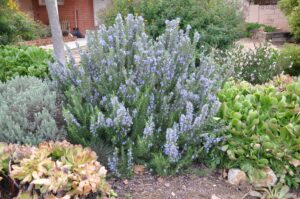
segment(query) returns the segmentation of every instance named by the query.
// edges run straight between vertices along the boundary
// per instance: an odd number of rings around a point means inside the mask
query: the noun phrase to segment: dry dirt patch
[[[213,195],[221,199],[240,199],[245,198],[249,199],[251,197],[246,197],[247,193],[251,190],[251,186],[247,185],[239,186],[233,186],[229,184],[226,180],[222,178],[221,174],[217,172],[210,173],[206,176],[201,176],[194,174],[181,175],[177,176],[163,178],[151,175],[151,174],[147,172],[141,175],[136,175],[130,180],[110,180],[110,183],[115,191],[118,193],[119,198],[146,199],[211,199]]]

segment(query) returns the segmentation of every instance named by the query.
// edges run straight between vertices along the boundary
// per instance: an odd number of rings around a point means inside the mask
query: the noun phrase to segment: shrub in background
[[[120,12],[124,17],[129,13],[142,16],[144,17],[146,25],[146,30],[152,37],[156,38],[164,32],[166,27],[165,20],[172,20],[179,17],[181,20],[180,27],[184,29],[190,24],[193,28],[190,33],[199,32],[201,36],[200,44],[206,46],[206,47],[211,46],[219,48],[225,48],[229,46],[238,38],[243,35],[243,22],[238,3],[234,1],[230,1],[230,3],[224,0],[144,0],[130,1],[126,0],[115,0],[112,9],[108,11],[104,17],[107,25],[113,25],[115,16]]]
[[[274,32],[278,29],[275,27],[267,25],[263,25],[264,31],[267,32]]]
[[[284,67],[278,64],[279,56],[280,55],[278,51],[272,48],[271,48],[269,44],[265,44],[254,47],[256,49],[246,49],[241,46],[237,46],[228,50],[224,51],[216,51],[214,54],[216,61],[223,65],[227,65],[233,68],[235,72],[234,76],[238,79],[244,80],[249,82],[253,84],[261,84],[269,81],[275,76],[283,72],[284,71]]]
[[[13,10],[17,10],[18,8],[17,2],[14,0],[0,0],[0,6],[4,6],[9,8]]]
[[[281,49],[281,53],[279,61],[278,61],[280,66],[282,66],[285,68],[285,72],[291,75],[295,76],[299,76],[300,74],[300,45],[294,44],[285,44],[282,50]]]
[[[300,79],[293,81],[291,77],[284,78],[277,78],[271,83],[264,85],[254,85],[244,82],[227,82],[219,94],[219,98],[222,103],[220,111],[220,115],[227,123],[229,128],[225,135],[225,141],[222,149],[227,155],[225,162],[226,167],[233,168],[238,167],[248,173],[250,179],[254,177],[257,179],[261,174],[260,169],[266,167],[270,167],[279,178],[281,183],[286,183],[290,186],[296,186],[300,181],[299,177],[300,173],[300,118],[299,113],[300,91]]]
[[[47,36],[49,33],[47,28],[43,25],[37,22],[36,22],[25,14],[19,11],[14,11],[6,9],[0,8],[0,44],[3,45],[25,40],[32,40],[41,37]]]
[[[251,37],[252,36],[252,32],[256,30],[262,29],[266,32],[275,32],[277,30],[276,27],[271,26],[257,23],[246,23],[246,35],[247,37]]]
[[[31,47],[25,46],[13,46],[8,45],[4,46],[0,46],[0,81],[5,81],[17,76],[24,76],[26,75],[31,76],[35,76],[40,78],[44,78],[48,76],[48,64],[53,60],[50,53],[40,48],[32,46]]]
[[[68,137],[72,142],[90,146],[97,139],[113,147],[113,153],[108,162],[109,168],[117,174],[131,167],[134,162],[143,163],[148,162],[154,171],[162,175],[166,174],[174,168],[178,170],[195,160],[199,153],[209,149],[212,144],[222,140],[214,133],[210,134],[206,127],[208,123],[218,110],[220,104],[216,95],[223,82],[226,71],[214,63],[212,58],[195,54],[199,34],[195,33],[194,41],[189,38],[189,28],[186,32],[178,29],[179,20],[166,22],[166,31],[154,41],[144,32],[144,23],[141,17],[135,18],[131,14],[123,21],[119,14],[114,25],[108,28],[103,26],[94,34],[88,36],[88,52],[81,52],[81,64],[77,66],[71,56],[68,66],[62,66],[57,63],[51,64],[50,69],[53,78],[61,88],[66,89],[65,96],[64,115],[67,121]],[[214,131],[220,130],[215,127]]]
[[[1,196],[5,197],[5,193],[11,193],[10,197],[15,197],[20,199],[25,198],[91,198],[113,196],[114,194],[105,180],[106,174],[106,169],[97,161],[97,157],[95,152],[88,148],[84,148],[78,145],[72,145],[66,141],[62,142],[51,142],[43,142],[37,147],[33,147],[18,145],[0,143],[0,177],[4,177],[0,181],[0,187],[4,183],[8,184],[8,188],[2,195],[0,190]]]
[[[246,23],[246,34],[245,32],[246,36],[246,37],[250,37],[252,36],[252,32],[259,29],[261,26],[261,24],[257,23]]]
[[[61,129],[57,125],[55,119],[59,117],[58,107],[56,103],[56,93],[50,90],[49,86],[44,82],[34,77],[16,77],[16,78],[5,83],[0,83],[0,127],[1,131],[0,136],[0,141],[9,143],[30,144],[37,144],[45,140],[58,140],[64,138],[64,135]]]
[[[300,40],[300,1],[298,0],[280,0],[279,2],[279,6],[280,8],[287,17],[288,18],[289,26],[293,35],[295,38],[296,39]]]
[[[5,45],[19,41],[36,39],[37,38],[46,36],[49,34],[49,30],[45,26],[40,23],[35,21],[24,13],[16,9],[11,9],[7,7],[5,1],[0,3],[0,45]],[[1,5],[2,3],[5,5]]]

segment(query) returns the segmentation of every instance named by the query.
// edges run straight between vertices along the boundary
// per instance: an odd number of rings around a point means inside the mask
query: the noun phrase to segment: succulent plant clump
[[[18,193],[17,198],[29,197],[30,198],[63,198],[86,198],[91,195],[104,196],[109,196],[112,192],[110,186],[105,182],[106,173],[106,169],[98,162],[96,153],[89,148],[84,148],[79,145],[72,145],[66,141],[60,142],[43,142],[37,147],[24,146],[13,144],[0,143],[0,177],[9,176],[12,182],[16,183],[18,188]]]

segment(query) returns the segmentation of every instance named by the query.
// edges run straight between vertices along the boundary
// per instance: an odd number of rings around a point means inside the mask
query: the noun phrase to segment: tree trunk
[[[49,19],[52,37],[54,52],[55,55],[57,60],[62,64],[65,64],[65,58],[64,43],[63,39],[62,32],[59,20],[58,9],[57,0],[45,0],[47,10]]]

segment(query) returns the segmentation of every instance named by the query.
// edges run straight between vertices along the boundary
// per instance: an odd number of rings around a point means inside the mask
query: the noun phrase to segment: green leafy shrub
[[[289,26],[294,37],[299,40],[300,38],[300,4],[299,0],[280,0],[279,2],[279,6],[280,8],[287,17],[288,18]]]
[[[32,46],[31,47],[27,46],[13,46],[7,45],[5,46],[0,46],[0,80],[5,81],[17,76],[26,76],[24,75],[35,76],[40,78],[44,78],[48,76],[48,64],[53,60],[50,53],[40,48]]]
[[[278,62],[280,63],[278,64],[282,66],[285,68],[285,72],[291,75],[298,76],[300,75],[300,45],[294,44],[285,44],[281,52],[280,58]]]
[[[277,30],[276,27],[271,26],[267,25],[264,25],[263,27],[265,32],[275,32]]]
[[[37,38],[45,36],[49,34],[49,30],[43,25],[35,21],[25,14],[17,10],[12,10],[7,7],[3,6],[0,6],[0,45],[5,45],[19,41],[36,39]]]
[[[225,134],[226,138],[222,148],[227,155],[225,162],[226,167],[238,167],[247,172],[250,178],[257,177],[260,169],[269,166],[276,174],[279,178],[281,182],[286,183],[290,186],[296,186],[300,181],[299,177],[300,173],[300,117],[299,113],[300,91],[300,78],[296,81],[289,77],[287,78],[281,78],[274,80],[274,82],[263,85],[254,85],[244,82],[227,82],[219,94],[219,98],[222,103],[220,111],[220,116],[227,122],[229,129]]]
[[[112,25],[117,14],[120,13],[125,16],[129,13],[142,16],[145,20],[146,25],[146,30],[151,36],[155,38],[162,34],[166,28],[165,24],[165,20],[173,20],[180,17],[180,27],[185,30],[190,24],[193,28],[191,32],[199,31],[201,38],[200,45],[217,47],[218,48],[225,48],[231,45],[236,39],[240,37],[243,31],[243,20],[239,11],[239,7],[235,1],[229,3],[223,0],[139,0],[135,1],[127,0],[114,0],[114,5],[110,11],[104,16],[106,25]]]
[[[2,179],[2,182],[11,184],[9,192],[14,194],[15,190],[13,188],[17,189],[16,199],[29,198],[43,198],[47,199],[56,198],[90,198],[93,194],[94,198],[102,196],[103,197],[112,196],[113,192],[105,180],[106,174],[106,169],[97,161],[97,157],[95,152],[88,148],[84,148],[79,145],[72,145],[66,141],[62,142],[51,142],[53,141],[41,143],[38,147],[33,147],[0,143],[0,164],[4,169],[0,170],[0,177],[8,176]],[[16,188],[12,180],[16,183],[18,183]]]
[[[220,107],[216,95],[226,77],[227,71],[215,64],[213,59],[196,53],[196,47],[199,36],[196,32],[193,42],[189,36],[189,31],[178,30],[179,20],[167,21],[166,32],[153,41],[144,31],[144,23],[142,18],[129,15],[124,22],[120,15],[116,19],[115,25],[108,28],[103,26],[94,34],[89,35],[87,52],[81,52],[81,62],[79,67],[73,59],[65,66],[55,63],[50,66],[50,70],[52,77],[65,92],[64,116],[67,122],[68,136],[72,142],[89,146],[93,140],[101,140],[116,149],[108,161],[109,168],[117,174],[122,174],[125,166],[130,171],[133,162],[145,164],[153,159],[150,166],[154,171],[163,174],[178,170],[191,163],[200,153],[209,149],[211,145],[220,141],[216,133],[208,133],[220,131],[216,127],[210,131],[205,128]]]
[[[284,67],[278,64],[280,52],[272,48],[271,48],[269,44],[262,44],[264,45],[255,46],[255,49],[246,49],[242,46],[237,46],[228,50],[224,51],[216,51],[214,55],[217,62],[223,65],[227,65],[230,67],[232,67],[235,73],[234,76],[238,79],[244,80],[249,82],[253,84],[261,84],[269,81],[275,76],[283,72],[284,71]]]
[[[5,83],[0,83],[0,127],[1,131],[0,136],[0,141],[4,142],[26,144],[37,144],[45,140],[58,140],[64,137],[61,127],[59,129],[54,118],[59,118],[59,111],[56,102],[56,93],[50,90],[49,86],[44,82],[34,77],[16,77],[16,78]]]
[[[249,31],[255,30],[260,28],[261,26],[261,24],[257,23],[246,23],[246,30]]]
[[[263,29],[266,32],[275,32],[277,30],[276,27],[271,26],[257,23],[246,23],[246,35],[247,37],[251,37],[251,33],[255,30]]]
[[[251,36],[252,31],[257,30],[261,27],[261,24],[257,23],[246,23],[246,35],[247,37],[251,37],[252,35]]]

